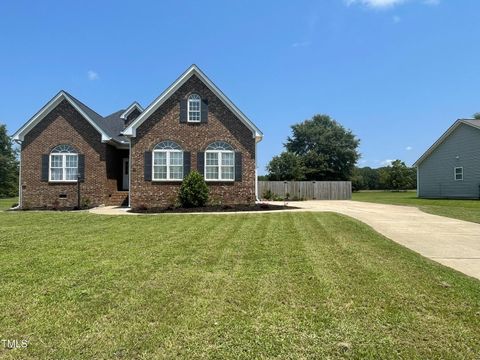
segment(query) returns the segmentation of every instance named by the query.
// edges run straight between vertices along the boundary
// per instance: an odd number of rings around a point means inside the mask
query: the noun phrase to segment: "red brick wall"
[[[165,140],[170,140],[176,142],[186,151],[191,152],[191,169],[197,169],[197,152],[203,152],[208,145],[215,141],[220,140],[226,141],[237,151],[242,152],[242,182],[207,182],[210,189],[210,198],[212,202],[229,204],[238,203],[253,203],[255,199],[255,141],[252,133],[203,83],[197,76],[193,76],[183,85],[136,130],[136,137],[132,139],[131,206],[163,207],[173,204],[177,198],[180,182],[171,183],[148,181],[144,181],[144,151],[151,151],[156,144]],[[179,122],[180,110],[179,101],[186,98],[193,92],[208,100],[208,122],[196,124]]]
[[[81,185],[81,198],[90,200],[92,205],[104,204],[109,194],[116,190],[117,184],[116,179],[107,179],[107,172],[106,161],[111,161],[115,154],[116,149],[107,144],[101,143],[101,136],[65,99],[26,135],[22,144],[21,159],[22,164],[21,171],[22,184],[23,208],[69,208],[77,205],[77,183],[52,183],[41,181],[42,154],[49,154],[54,147],[60,144],[67,144],[76,148],[79,153],[85,155],[85,180]],[[67,194],[67,199],[60,199],[59,194]]]

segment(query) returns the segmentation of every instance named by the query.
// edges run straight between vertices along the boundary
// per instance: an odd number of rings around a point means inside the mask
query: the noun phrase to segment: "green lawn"
[[[8,209],[12,207],[12,205],[18,203],[18,198],[0,198],[0,211]]]
[[[461,200],[439,199],[418,199],[414,191],[402,192],[365,191],[353,193],[352,199],[356,201],[361,201],[388,204],[400,205],[415,206],[425,212],[472,222],[480,223],[480,200]]]
[[[265,358],[405,358],[478,358],[480,354],[480,282],[432,262],[386,239],[358,221],[333,213],[295,213],[220,215],[100,216],[84,213],[41,212],[0,212],[0,339],[28,339],[30,345],[25,349],[6,350],[0,347],[0,359],[73,359],[240,358],[244,359]]]

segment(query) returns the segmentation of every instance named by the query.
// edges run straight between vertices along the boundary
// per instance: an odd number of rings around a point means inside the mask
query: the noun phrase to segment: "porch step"
[[[107,206],[127,206],[128,204],[128,196],[129,192],[127,191],[116,191],[110,195],[107,201]]]

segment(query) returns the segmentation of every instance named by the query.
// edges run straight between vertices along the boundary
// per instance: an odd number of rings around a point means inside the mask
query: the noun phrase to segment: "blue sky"
[[[192,63],[196,63],[258,126],[266,135],[259,147],[259,172],[264,173],[265,166],[272,157],[282,151],[282,144],[290,133],[290,125],[304,120],[317,113],[329,114],[361,138],[362,159],[358,165],[377,167],[389,160],[399,158],[411,165],[457,118],[468,117],[480,109],[480,25],[480,0],[403,0],[191,1],[28,1],[1,1],[0,44],[0,119],[12,133],[61,89],[65,89],[101,114],[106,115],[125,107],[135,100],[146,106]]]

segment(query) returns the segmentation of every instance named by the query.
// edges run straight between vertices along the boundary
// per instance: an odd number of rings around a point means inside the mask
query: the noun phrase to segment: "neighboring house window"
[[[51,151],[50,156],[50,164],[49,181],[77,181],[78,167],[78,154],[76,150],[71,146],[67,145],[58,145]]]
[[[234,149],[228,144],[221,141],[217,141],[208,146],[205,153],[205,180],[220,180],[233,181],[235,178],[235,156]]]
[[[165,181],[172,180],[183,180],[183,150],[179,145],[171,141],[165,141],[158,144],[154,147],[152,155],[153,157],[153,165],[152,180],[161,180]]]
[[[196,94],[193,94],[188,97],[188,117],[187,121],[190,122],[200,122],[201,120],[201,100],[200,96]]]
[[[455,181],[462,181],[463,179],[463,167],[455,167],[454,171],[454,175]]]

